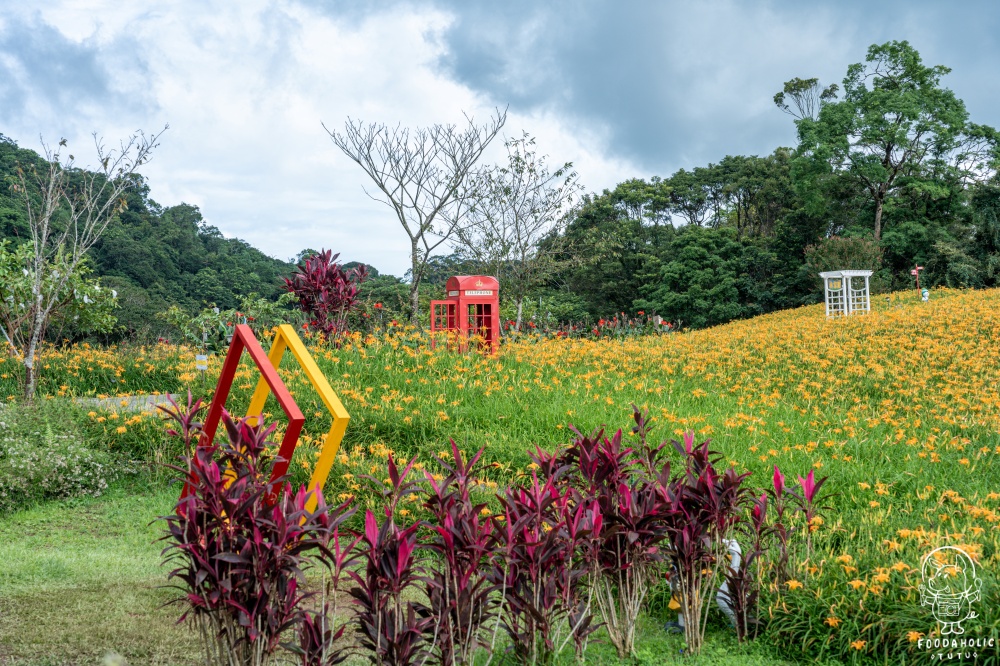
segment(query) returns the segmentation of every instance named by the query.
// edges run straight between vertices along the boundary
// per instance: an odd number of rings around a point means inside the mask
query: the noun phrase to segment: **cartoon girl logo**
[[[941,625],[941,636],[963,634],[965,630],[960,623],[978,616],[972,609],[973,602],[979,601],[982,582],[976,575],[975,564],[968,554],[955,546],[943,546],[932,551],[925,556],[922,562],[921,574],[922,582],[919,588],[921,599],[921,605],[930,606],[933,615]]]

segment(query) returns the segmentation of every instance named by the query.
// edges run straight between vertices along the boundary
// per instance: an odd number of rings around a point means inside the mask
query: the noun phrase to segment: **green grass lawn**
[[[829,655],[870,664],[895,663],[915,656],[913,634],[930,635],[937,627],[917,595],[921,558],[937,545],[958,544],[976,554],[985,577],[975,636],[996,636],[1000,630],[1000,582],[994,574],[1000,563],[1000,392],[1000,291],[947,293],[927,305],[903,296],[866,317],[826,320],[820,308],[803,308],[689,334],[619,341],[514,343],[496,358],[432,352],[407,339],[390,338],[376,344],[312,351],[350,412],[352,420],[326,491],[334,497],[355,495],[363,506],[379,498],[355,489],[359,475],[381,473],[389,450],[429,463],[452,436],[467,453],[485,446],[483,478],[501,485],[522,478],[533,445],[550,448],[569,440],[568,422],[586,431],[602,424],[629,429],[632,402],[647,406],[656,421],[655,438],[675,436],[689,429],[712,441],[729,465],[752,472],[751,486],[766,487],[777,464],[792,483],[810,470],[829,479],[826,489],[837,494],[812,540],[809,558],[800,547],[794,560],[797,587],[768,585],[761,610],[768,615],[767,636],[748,648],[738,646],[721,626],[713,629],[700,663],[770,664],[767,642],[796,659]],[[152,519],[168,511],[177,491],[129,474],[102,498],[46,504],[0,518],[0,657],[31,663],[92,663],[113,649],[133,663],[198,663],[197,647],[185,628],[174,626],[177,610],[160,608],[169,598]],[[161,421],[112,411],[73,412],[56,396],[48,403],[52,422],[99,453],[135,460],[169,460],[176,450],[163,441]],[[294,365],[281,370],[310,423],[291,465],[296,482],[306,482],[329,420]],[[679,655],[680,640],[659,630],[663,618],[647,618],[640,643],[640,662],[665,663]],[[229,404],[236,412],[247,404],[256,376],[249,367],[241,369]],[[44,425],[26,421],[16,427],[19,437],[46,443]],[[588,652],[588,663],[615,663],[609,646],[598,645]],[[17,476],[1,460],[0,479]],[[53,360],[71,367],[69,350]]]
[[[40,666],[100,663],[109,653],[120,655],[130,664],[183,665],[203,663],[195,636],[185,625],[177,625],[178,607],[165,605],[177,592],[164,588],[167,572],[160,565],[159,525],[149,523],[170,510],[178,488],[158,485],[148,487],[118,485],[105,497],[44,504],[0,519],[0,663]],[[767,656],[764,645],[741,646],[721,627],[711,633],[705,653],[698,659],[682,659],[680,637],[665,634],[659,619],[645,618],[636,664],[682,663],[695,665],[750,666],[774,666],[787,663]],[[587,664],[620,664],[608,644],[596,644],[587,652]],[[364,664],[363,656],[352,661]]]
[[[0,654],[12,663],[37,664],[74,664],[97,663],[110,652],[125,656],[130,664],[197,664],[197,646],[192,633],[176,625],[177,609],[163,606],[175,593],[162,587],[166,581],[165,571],[160,566],[159,545],[154,542],[161,528],[148,522],[168,511],[177,492],[172,488],[154,488],[146,495],[137,488],[117,487],[107,497],[69,502],[53,502],[13,515],[0,523]]]

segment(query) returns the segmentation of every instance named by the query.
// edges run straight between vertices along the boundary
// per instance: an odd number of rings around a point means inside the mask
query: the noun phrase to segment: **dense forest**
[[[798,146],[778,148],[764,156],[732,155],[664,177],[628,180],[609,190],[584,196],[541,243],[553,245],[553,268],[532,291],[525,316],[555,321],[578,320],[641,311],[695,328],[814,302],[822,297],[817,271],[834,268],[869,268],[877,272],[873,284],[879,292],[912,287],[911,267],[920,264],[923,285],[977,288],[997,285],[1000,280],[1000,186],[997,175],[998,139],[995,129],[971,121],[962,101],[940,83],[948,68],[927,66],[905,41],[870,48],[865,62],[851,66],[842,84],[822,86],[817,79],[792,79],[775,97],[776,113],[785,112],[797,128]],[[235,308],[241,297],[254,293],[273,300],[282,292],[281,279],[308,250],[289,262],[273,259],[238,239],[228,239],[204,220],[196,207],[185,204],[164,208],[149,198],[148,185],[138,177],[128,193],[128,204],[90,253],[92,272],[118,292],[118,336],[156,336],[163,326],[155,315],[174,303],[191,312],[207,306]],[[400,318],[409,315],[405,279],[373,272],[362,290],[363,299]],[[448,276],[481,270],[468,252],[431,258],[424,278],[421,302],[439,293]],[[26,240],[23,202],[5,186],[0,189],[0,239]],[[0,178],[8,182],[16,164],[39,163],[40,156],[0,134]]]

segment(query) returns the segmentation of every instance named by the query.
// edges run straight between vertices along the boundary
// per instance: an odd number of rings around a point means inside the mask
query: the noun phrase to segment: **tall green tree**
[[[760,239],[739,239],[734,228],[708,229],[690,225],[681,229],[669,243],[655,279],[647,279],[640,288],[641,296],[635,299],[633,307],[656,313],[685,327],[700,328],[724,323],[733,319],[760,314],[777,308],[773,277],[779,266],[777,259]]]
[[[669,188],[670,204],[671,213],[678,216],[687,224],[698,226],[703,225],[710,210],[710,203],[706,189],[706,174],[695,171],[688,171],[681,169],[670,177],[666,182]]]
[[[904,40],[870,46],[865,62],[851,65],[843,82],[845,97],[837,102],[832,94],[819,100],[820,108],[815,118],[803,112],[797,122],[801,154],[824,163],[832,173],[846,175],[867,193],[872,203],[872,228],[876,242],[883,234],[883,213],[890,201],[905,189],[923,189],[934,193],[939,187],[934,176],[944,171],[954,171],[965,182],[982,181],[991,175],[996,163],[997,133],[992,127],[970,123],[964,103],[941,84],[941,78],[950,71],[946,66],[924,66],[918,52]],[[784,100],[775,99],[781,109]]]
[[[630,311],[642,285],[649,280],[655,280],[658,273],[659,256],[676,232],[673,226],[657,222],[645,213],[659,205],[653,199],[660,201],[667,187],[665,180],[653,184],[633,179],[599,195],[585,195],[564,233],[573,252],[564,263],[563,269],[553,282],[579,297],[592,316],[604,316],[615,312]]]

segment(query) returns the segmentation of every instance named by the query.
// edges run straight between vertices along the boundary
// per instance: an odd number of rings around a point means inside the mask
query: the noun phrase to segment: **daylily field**
[[[1000,357],[998,346],[1000,290],[970,292],[940,291],[926,304],[910,293],[877,303],[871,315],[827,320],[820,305],[797,309],[701,331],[594,341],[527,337],[504,345],[496,358],[427,348],[418,332],[403,329],[354,341],[338,349],[313,346],[312,353],[351,414],[351,422],[325,492],[340,497],[363,492],[357,475],[382,472],[388,452],[429,466],[452,437],[466,453],[485,448],[484,493],[530,470],[528,450],[568,441],[571,425],[586,433],[602,425],[629,430],[632,403],[649,409],[658,436],[670,440],[692,429],[700,439],[710,438],[732,466],[751,471],[753,486],[769,486],[776,465],[791,483],[799,475],[829,476],[825,490],[833,492],[832,505],[812,527],[812,554],[799,551],[795,578],[767,593],[767,641],[782,645],[788,658],[894,661],[889,655],[916,654],[918,642],[938,626],[918,596],[920,558],[937,545],[956,544],[973,557],[983,573],[983,597],[977,618],[966,623],[968,636],[993,636],[1000,628],[1000,589],[996,583],[1000,521]],[[145,392],[185,392],[209,396],[222,360],[214,357],[204,378],[196,371],[193,350],[161,345],[143,349],[74,348],[46,353],[41,391],[51,397],[116,396]],[[93,408],[86,427],[109,446],[140,459],[170,459],[175,453],[157,416]],[[281,368],[308,421],[292,467],[299,482],[307,480],[329,418],[289,355]],[[229,402],[234,412],[246,407],[257,375],[245,364]],[[17,366],[0,359],[0,397],[16,394]],[[270,403],[268,408],[280,423],[280,410]]]

